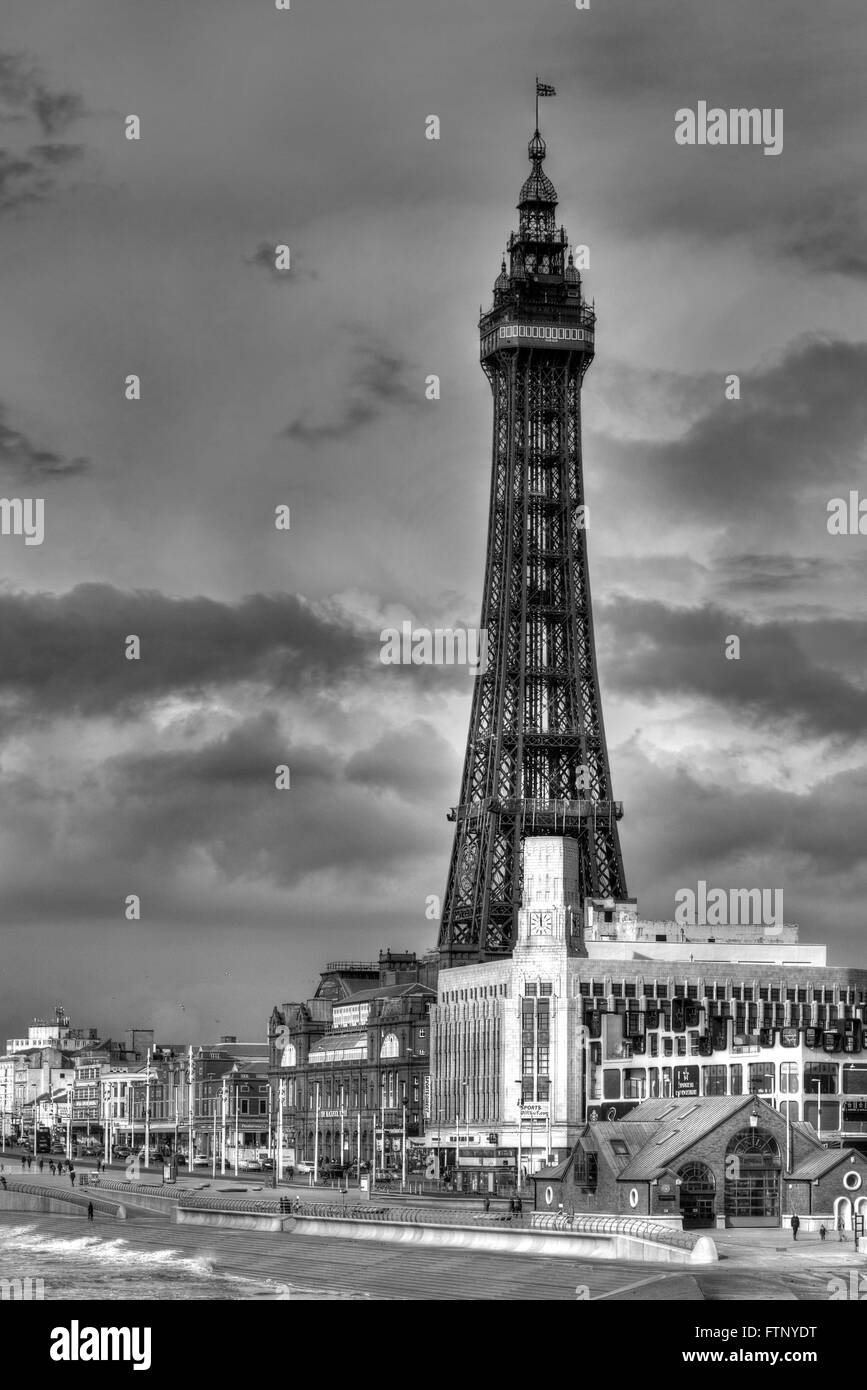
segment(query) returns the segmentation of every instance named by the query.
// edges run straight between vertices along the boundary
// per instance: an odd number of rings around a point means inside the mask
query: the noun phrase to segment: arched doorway
[[[836,1229],[841,1215],[844,1222],[844,1229],[851,1229],[852,1225],[852,1203],[849,1197],[842,1196],[835,1199],[834,1204],[834,1224]]]
[[[711,1227],[715,1224],[715,1210],[716,1188],[714,1174],[707,1164],[695,1160],[683,1166],[676,1175],[680,1180],[680,1209],[684,1229]]]
[[[734,1226],[778,1226],[780,1222],[780,1194],[781,1162],[780,1151],[775,1139],[768,1131],[757,1127],[741,1131],[733,1137],[726,1149],[724,1207],[727,1224]]]

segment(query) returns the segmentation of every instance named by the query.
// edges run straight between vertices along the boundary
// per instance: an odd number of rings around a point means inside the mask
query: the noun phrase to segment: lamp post
[[[523,1085],[523,1081],[520,1077],[516,1083],[519,1087],[518,1096],[518,1135],[517,1158],[516,1185],[519,1195],[523,1190],[522,1167],[522,1137],[523,1115],[523,1094],[522,1089]]]
[[[402,1173],[401,1190],[405,1192],[407,1173],[407,1152],[406,1148],[407,1140],[407,1127],[406,1123],[407,1105],[407,1099],[404,1097],[402,1101]]]
[[[815,1078],[812,1084],[816,1087],[817,1093],[817,1136],[821,1142],[821,1078]]]

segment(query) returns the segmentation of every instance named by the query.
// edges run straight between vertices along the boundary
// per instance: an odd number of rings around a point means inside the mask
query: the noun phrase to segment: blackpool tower
[[[493,294],[493,306],[480,320],[481,364],[492,388],[494,406],[492,480],[481,627],[487,631],[487,668],[476,678],[459,804],[450,811],[455,833],[439,935],[440,959],[444,967],[500,958],[512,952],[522,891],[522,849],[528,836],[557,836],[577,842],[578,902],[571,904],[577,924],[586,898],[623,900],[627,894],[618,829],[622,806],[613,800],[597,673],[587,556],[588,515],[585,505],[581,445],[581,386],[594,352],[595,313],[585,301],[564,228],[554,225],[558,194],[542,167],[547,149],[537,127],[528,148],[532,168],[520,192],[518,231],[511,234]]]

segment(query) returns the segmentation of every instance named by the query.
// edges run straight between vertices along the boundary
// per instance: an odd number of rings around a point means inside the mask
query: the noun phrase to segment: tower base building
[[[828,966],[824,945],[799,943],[797,927],[783,924],[700,927],[641,920],[635,899],[585,899],[578,909],[578,846],[570,837],[534,836],[523,843],[523,892],[512,958],[440,970],[436,1005],[431,1010],[431,1087],[425,1134],[433,1169],[449,1173],[463,1190],[510,1191],[519,1177],[567,1159],[586,1122],[617,1120],[648,1099],[758,1095],[793,1122],[809,1121],[825,1144],[867,1147],[867,1051],[864,1024],[867,1001],[867,970]]]

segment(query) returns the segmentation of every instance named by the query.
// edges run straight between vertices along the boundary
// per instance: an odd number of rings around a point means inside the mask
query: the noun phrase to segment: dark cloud
[[[852,652],[867,652],[867,619],[840,620],[830,628],[826,621],[754,622],[739,613],[707,605],[691,608],[673,608],[659,602],[621,598],[598,605],[603,626],[610,627],[605,643],[617,656],[606,668],[605,685],[643,701],[689,697],[712,703],[737,718],[779,733],[792,724],[804,735],[849,743],[863,739],[867,726],[867,693],[862,676],[843,673]],[[726,640],[731,634],[740,638],[740,659],[726,659]]]
[[[408,364],[398,355],[374,343],[362,342],[359,336],[355,346],[350,379],[346,392],[346,401],[341,411],[329,421],[311,422],[306,414],[300,415],[282,431],[282,436],[309,445],[346,438],[378,418],[386,409],[394,407],[415,408],[425,399],[423,379],[411,387],[407,379]]]
[[[39,447],[24,433],[11,427],[7,422],[7,410],[0,404],[0,469],[13,479],[22,483],[36,485],[52,480],[75,477],[87,472],[91,466],[90,461],[82,457],[68,459],[52,450]],[[0,182],[2,182],[2,168],[0,168]]]
[[[61,134],[73,123],[87,114],[87,109],[81,96],[72,92],[52,92],[40,85],[33,96],[33,109],[44,133],[49,136]]]
[[[48,143],[31,146],[28,153],[45,164],[56,167],[64,166],[79,160],[84,156],[84,146],[77,144],[67,144]]]
[[[84,101],[77,93],[69,91],[53,91],[44,81],[37,66],[26,54],[0,53],[0,105],[5,108],[0,114],[0,121],[16,126],[37,126],[44,137],[60,136],[76,121],[88,114]],[[27,151],[0,150],[0,210],[8,210],[39,201],[55,190],[55,181],[49,170],[58,170],[80,159],[83,154],[83,146],[62,144],[53,141],[30,145]]]
[[[49,717],[61,713],[130,715],[169,693],[199,692],[242,681],[258,682],[272,691],[303,692],[326,682],[356,678],[377,660],[378,644],[333,621],[324,620],[296,596],[252,596],[232,605],[205,598],[172,599],[152,592],[125,593],[108,585],[84,584],[63,595],[17,593],[0,595],[0,646],[7,655],[0,669],[0,690],[9,711],[26,710],[29,718]],[[128,662],[124,654],[125,636],[133,634],[141,639],[142,659]]]
[[[840,342],[816,336],[793,345],[778,364],[741,374],[741,400],[728,402],[723,396],[723,372],[719,378],[714,404],[676,440],[611,441],[605,445],[608,460],[618,471],[617,485],[629,489],[631,510],[646,505],[680,522],[688,519],[721,529],[756,518],[760,512],[773,517],[776,528],[786,525],[791,515],[803,507],[805,495],[821,486],[830,498],[856,484],[862,470],[855,464],[867,441],[867,395],[862,387],[867,375],[867,343]],[[824,501],[815,503],[822,529],[826,518]]]
[[[348,759],[345,769],[346,780],[377,792],[395,792],[408,801],[445,806],[456,790],[453,763],[453,750],[430,723],[418,720],[405,729],[391,732],[370,747],[359,751]]]
[[[788,228],[783,243],[783,250],[812,270],[860,279],[867,278],[867,201],[861,188],[846,190],[828,187],[804,216]]]
[[[785,889],[785,919],[802,923],[802,941],[827,940],[839,926],[838,909],[845,910],[847,924],[857,921],[858,905],[847,897],[840,901],[840,885],[867,875],[867,768],[854,768],[831,775],[808,787],[756,785],[740,780],[734,760],[727,777],[702,777],[677,757],[660,766],[642,752],[640,736],[619,753],[620,772],[614,787],[623,800],[625,813],[621,831],[630,890],[637,893],[643,914],[672,917],[676,888],[694,886],[699,879],[720,887],[775,886]],[[805,903],[821,902],[826,897],[823,911],[809,920],[803,916]]]

